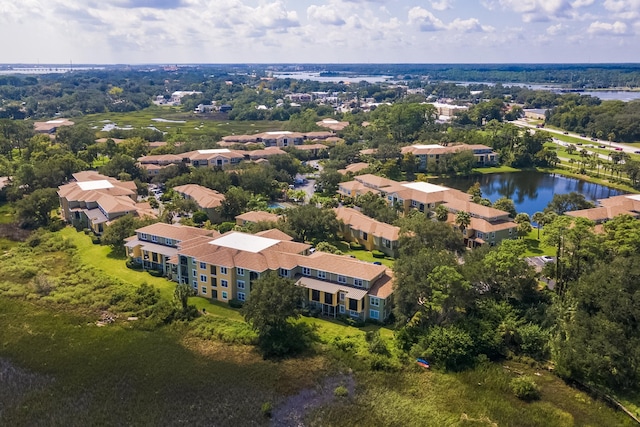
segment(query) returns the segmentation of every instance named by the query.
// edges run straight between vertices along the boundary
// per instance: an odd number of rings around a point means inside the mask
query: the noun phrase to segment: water
[[[597,97],[604,101],[614,100],[618,100],[622,101],[627,102],[640,99],[640,91],[585,91],[583,92],[576,92],[582,95],[589,95],[593,97]]]
[[[381,76],[361,75],[353,74],[349,77],[348,73],[332,76],[320,76],[320,73],[304,72],[274,72],[272,77],[283,79],[288,78],[302,80],[309,80],[323,82],[331,82],[335,83],[342,82],[357,83],[362,81],[366,81],[370,83],[382,83],[393,78],[390,76]]]
[[[573,192],[578,192],[584,195],[586,199],[593,201],[626,193],[622,191],[601,185],[559,175],[532,171],[492,174],[473,177],[438,179],[433,182],[466,192],[476,181],[480,183],[483,196],[493,202],[502,197],[513,199],[517,212],[526,212],[531,216],[536,212],[544,210],[555,194],[563,194]]]

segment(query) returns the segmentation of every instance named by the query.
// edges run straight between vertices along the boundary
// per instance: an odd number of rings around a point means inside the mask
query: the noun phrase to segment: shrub
[[[458,371],[471,366],[475,363],[476,354],[474,350],[474,343],[469,333],[455,326],[445,327],[436,326],[432,328],[427,335],[414,347],[412,351],[416,357],[425,356],[431,361],[435,362],[436,366],[441,366],[449,370]]]
[[[92,236],[92,238],[91,239],[93,244],[101,244],[101,238],[98,236]]]
[[[375,258],[380,259],[385,257],[385,253],[379,250],[373,250],[372,252],[372,256]]]
[[[520,352],[524,355],[531,357],[538,360],[542,360],[548,356],[548,351],[549,333],[536,324],[531,324],[521,326],[517,329],[517,333],[519,344]]]
[[[357,242],[351,242],[349,245],[349,247],[353,250],[361,250],[363,249],[363,245]]]
[[[377,354],[385,356],[390,356],[390,353],[385,341],[382,339],[378,330],[366,332],[365,339],[369,346],[369,352],[373,354]]]
[[[372,354],[369,359],[370,369],[376,371],[396,372],[400,367],[389,357],[377,354]]]
[[[157,277],[161,277],[163,276],[163,272],[160,270],[148,270],[148,273],[152,276]]]
[[[271,403],[272,402],[264,402],[261,407],[261,411],[264,416],[271,419],[273,407]]]
[[[341,385],[334,389],[334,396],[339,397],[346,397],[349,395],[349,391],[348,390],[345,386]]]
[[[228,301],[228,303],[230,307],[235,308],[242,308],[244,304],[244,302],[236,299],[233,299]]]
[[[533,379],[529,376],[520,376],[510,381],[510,387],[515,396],[522,400],[527,401],[531,401],[540,399],[540,389]]]
[[[355,350],[356,346],[356,342],[349,338],[347,338],[335,337],[332,343],[333,346],[339,350],[346,352],[351,352]]]
[[[133,259],[128,259],[126,262],[126,267],[130,269],[137,270],[142,270],[143,266],[142,267],[142,263],[138,262]]]

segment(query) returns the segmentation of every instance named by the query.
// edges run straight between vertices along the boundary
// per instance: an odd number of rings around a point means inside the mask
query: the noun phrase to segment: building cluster
[[[629,215],[635,218],[640,218],[640,195],[636,194],[626,194],[598,200],[598,206],[592,208],[566,212],[565,214],[572,217],[581,217],[593,221],[597,224],[601,224],[614,218],[619,215]]]
[[[137,189],[135,183],[131,181],[123,182],[111,177],[105,176],[93,171],[84,171],[73,174],[75,181],[60,186],[58,191],[63,219],[77,228],[90,228],[96,233],[102,233],[105,226],[119,217],[129,214],[140,217],[156,217],[148,202],[137,202]]]
[[[276,229],[267,230],[254,234],[232,231],[224,234],[187,226],[156,223],[136,230],[136,235],[129,238],[125,244],[129,256],[141,264],[146,269],[158,270],[174,281],[191,285],[198,296],[226,303],[232,300],[245,301],[249,298],[251,289],[255,281],[269,272],[294,280],[297,285],[306,288],[306,304],[327,316],[346,315],[363,320],[384,320],[390,315],[392,304],[392,273],[384,266],[361,261],[345,256],[316,251],[312,253],[310,245],[296,242],[288,235]]]
[[[413,209],[426,213],[434,213],[438,205],[443,205],[449,213],[447,222],[455,224],[457,213],[461,211],[469,213],[470,217],[470,224],[463,229],[464,242],[471,248],[486,244],[493,246],[505,239],[517,238],[517,225],[509,216],[508,212],[475,203],[470,200],[470,195],[462,191],[424,182],[399,182],[369,174],[357,176],[353,181],[339,183],[338,191],[340,195],[352,198],[371,192],[384,198],[390,206],[395,206],[405,212]]]
[[[471,152],[476,160],[476,166],[479,167],[495,165],[498,163],[499,155],[490,147],[484,145],[458,144],[444,146],[437,144],[415,144],[401,148],[401,154],[410,153],[416,157],[418,170],[422,171],[426,171],[430,164],[437,164],[446,157],[456,153],[467,151]]]

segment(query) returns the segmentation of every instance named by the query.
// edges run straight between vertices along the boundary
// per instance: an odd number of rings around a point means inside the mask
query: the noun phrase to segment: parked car
[[[616,147],[615,150],[618,151],[622,151],[624,150],[620,147]]]
[[[566,131],[563,132],[564,135],[568,135],[570,133]]]
[[[606,148],[606,146],[604,145],[598,145],[598,148]]]
[[[598,139],[594,137],[592,137],[591,140],[594,141],[598,141]]]
[[[554,261],[554,258],[552,256],[544,255],[546,256],[541,256],[541,259],[545,262],[550,262]]]
[[[634,150],[634,154],[640,154],[640,150],[636,150],[635,152]]]

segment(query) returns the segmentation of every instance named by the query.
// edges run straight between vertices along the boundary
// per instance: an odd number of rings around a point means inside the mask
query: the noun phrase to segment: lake
[[[532,171],[524,171],[522,172],[492,174],[461,178],[461,177],[432,180],[432,182],[461,190],[466,192],[476,181],[480,183],[483,196],[493,202],[502,197],[513,199],[517,212],[527,212],[530,216],[538,211],[542,211],[552,199],[555,194],[563,194],[573,192],[578,192],[582,194],[589,200],[593,201],[618,195],[625,194],[626,192],[601,185],[559,175]]]

